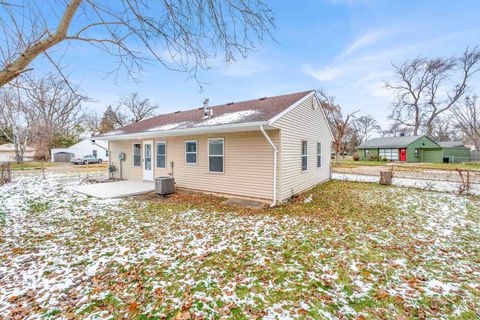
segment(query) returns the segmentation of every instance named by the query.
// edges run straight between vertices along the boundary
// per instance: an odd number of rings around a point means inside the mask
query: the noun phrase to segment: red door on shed
[[[406,150],[405,148],[401,148],[400,151],[400,161],[406,161]]]

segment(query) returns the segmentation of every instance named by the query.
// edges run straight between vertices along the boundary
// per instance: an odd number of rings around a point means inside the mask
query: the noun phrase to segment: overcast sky
[[[447,1],[439,0],[341,0],[277,1],[267,1],[275,14],[277,28],[273,32],[276,41],[270,40],[263,43],[245,59],[239,57],[238,62],[228,65],[217,59],[213,60],[213,69],[200,73],[199,79],[205,83],[202,92],[196,82],[182,73],[172,72],[156,64],[146,66],[138,84],[120,76],[118,84],[113,77],[104,77],[113,65],[111,57],[85,44],[74,44],[62,61],[72,78],[92,100],[86,105],[91,111],[102,112],[108,104],[115,104],[121,95],[135,91],[159,104],[162,113],[191,108],[200,106],[205,97],[210,98],[211,105],[324,87],[348,112],[359,109],[363,112],[372,114],[385,125],[389,109],[391,93],[384,88],[383,81],[392,78],[391,62],[399,62],[419,56],[427,57],[460,55],[466,46],[480,45],[480,0]],[[46,70],[51,67],[42,65],[38,70]]]

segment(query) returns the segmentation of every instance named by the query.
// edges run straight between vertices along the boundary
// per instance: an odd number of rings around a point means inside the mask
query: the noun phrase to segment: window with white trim
[[[156,167],[159,168],[166,168],[166,141],[156,142]]]
[[[133,162],[133,166],[139,167],[140,165],[141,167],[141,144],[139,143],[134,143],[132,149],[133,147],[133,154],[132,158]]]
[[[317,168],[321,167],[321,150],[322,148],[321,143],[317,143]]]
[[[379,156],[381,159],[385,158],[389,160],[396,161],[400,160],[399,159],[399,149],[379,149]]]
[[[302,150],[301,163],[302,171],[306,171],[308,168],[308,148],[307,141],[302,141]]]
[[[188,164],[197,164],[197,147],[198,143],[196,140],[192,140],[190,141],[186,141],[185,144],[185,163]]]
[[[215,172],[224,173],[224,141],[223,137],[218,139],[209,139],[208,142],[209,169],[209,172]]]

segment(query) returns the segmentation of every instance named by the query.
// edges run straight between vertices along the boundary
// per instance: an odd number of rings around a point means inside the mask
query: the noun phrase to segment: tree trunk
[[[418,135],[419,127],[419,123],[415,123],[414,130],[413,129],[413,134],[414,136]]]
[[[23,159],[23,154],[22,149],[23,149],[19,144],[18,140],[17,140],[15,141],[14,142],[15,155],[16,163],[18,164],[22,164],[24,162]]]

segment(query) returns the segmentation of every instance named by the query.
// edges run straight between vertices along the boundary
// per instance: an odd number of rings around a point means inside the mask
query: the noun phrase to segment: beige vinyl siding
[[[280,173],[279,178],[280,182],[279,199],[281,201],[286,199],[292,195],[301,192],[329,179],[331,162],[330,157],[332,140],[329,131],[328,125],[324,116],[318,105],[314,111],[313,105],[315,97],[311,96],[295,108],[276,121],[274,125],[281,129],[280,140]],[[302,172],[301,162],[302,146],[302,141],[307,141],[308,155],[307,159],[308,167],[306,171]],[[322,144],[321,152],[322,160],[322,166],[317,169],[317,141]]]
[[[123,151],[126,155],[126,161],[122,162],[122,178],[129,180],[143,180],[143,174],[142,167],[133,166],[133,143],[142,143],[142,140],[124,140],[122,141],[109,141],[109,154],[110,164],[114,164],[117,170],[115,173],[115,177],[118,178],[120,177],[120,167],[119,154]],[[143,149],[140,150],[143,152]]]
[[[167,175],[172,173],[171,162],[173,161],[173,173],[177,187],[192,189],[209,192],[229,194],[268,200],[272,199],[273,185],[273,157],[272,148],[260,132],[230,133],[175,137],[164,137],[153,139],[154,147],[153,162],[155,166],[155,177]],[[132,167],[132,146],[133,140],[127,141],[110,141],[112,163],[118,166],[118,155],[121,151],[126,153],[125,169],[123,175],[125,179],[143,180],[142,167]],[[208,173],[208,142],[208,138],[224,138],[224,173]],[[197,165],[185,164],[185,144],[186,140],[197,140]],[[166,168],[156,168],[156,141],[166,141]],[[279,130],[269,130],[267,132],[275,144],[279,145]]]

